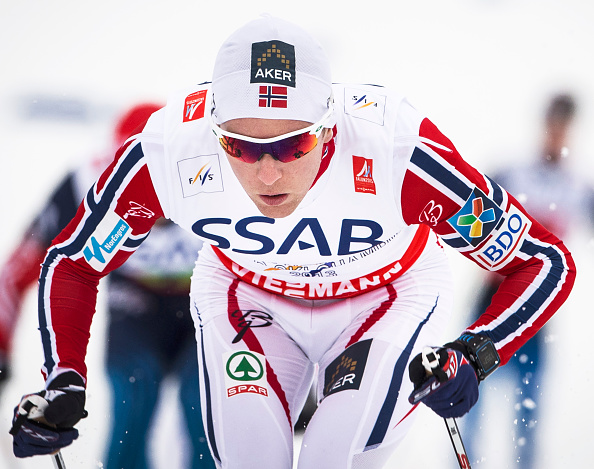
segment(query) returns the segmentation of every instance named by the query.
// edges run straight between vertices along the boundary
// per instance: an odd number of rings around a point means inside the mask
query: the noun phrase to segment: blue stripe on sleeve
[[[563,259],[559,252],[553,247],[548,247],[544,248],[526,240],[522,246],[521,251],[529,255],[533,256],[539,253],[548,257],[551,262],[551,268],[536,291],[527,299],[517,311],[501,324],[492,330],[491,335],[494,341],[498,342],[505,339],[512,334],[529,321],[534,314],[543,307],[546,301],[553,295],[554,291],[558,286],[565,269]]]
[[[461,237],[453,238],[449,238],[447,239],[442,237],[441,240],[447,244],[451,247],[457,249],[465,247],[469,245],[469,244],[465,239]]]
[[[123,244],[123,246],[130,248],[136,248],[141,245],[141,244],[148,236],[150,232],[146,234],[146,235],[136,239],[128,238]]]
[[[411,157],[411,162],[454,193],[463,200],[467,200],[472,193],[473,187],[470,187],[428,154],[416,147]]]
[[[38,319],[45,361],[44,366],[48,376],[56,365],[52,355],[51,339],[45,315],[47,307],[45,303],[45,292],[47,285],[47,277],[50,267],[61,253],[69,257],[80,252],[107,212],[118,190],[131,170],[144,157],[140,143],[138,144],[125,157],[105,188],[99,204],[94,201],[93,188],[88,192],[86,199],[92,214],[85,221],[82,229],[71,243],[57,248],[50,248],[41,269],[39,282],[38,299]]]
[[[503,202],[503,192],[500,186],[493,180],[487,176],[485,176],[489,181],[493,189],[493,193],[491,195],[492,200],[499,206],[501,207],[501,206]]]
[[[62,253],[68,256],[74,255],[81,251],[86,243],[110,208],[117,192],[132,169],[144,156],[140,144],[137,144],[123,160],[104,190],[99,203],[95,203],[93,189],[88,192],[86,200],[91,212],[82,229],[73,241],[69,244],[60,248]]]

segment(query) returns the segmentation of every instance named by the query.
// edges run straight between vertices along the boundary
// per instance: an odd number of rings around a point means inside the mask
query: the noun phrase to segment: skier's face
[[[263,215],[273,218],[282,218],[291,214],[303,199],[311,186],[319,170],[322,156],[323,144],[328,142],[332,137],[332,132],[324,128],[315,148],[301,158],[285,163],[273,158],[271,154],[265,154],[257,161],[251,164],[226,154],[230,165],[241,185]],[[308,127],[312,124],[301,121],[245,118],[228,121],[220,126],[223,130],[237,134],[257,138],[271,138]]]

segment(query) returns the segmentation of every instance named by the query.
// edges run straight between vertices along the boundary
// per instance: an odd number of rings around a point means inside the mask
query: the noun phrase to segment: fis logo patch
[[[205,155],[182,160],[177,163],[181,186],[184,198],[193,196],[203,192],[223,192],[223,187],[219,160],[217,154]]]
[[[323,394],[326,397],[334,393],[346,390],[359,390],[372,341],[372,338],[355,343],[349,347],[326,368],[325,372]]]
[[[373,178],[373,159],[369,159],[362,157],[353,155],[353,172],[355,191],[356,192],[376,194],[375,184]]]
[[[113,258],[126,239],[128,239],[131,233],[130,226],[113,211],[107,213],[98,225],[93,233],[83,248],[83,255],[88,264],[97,271],[101,272]]]
[[[268,396],[268,386],[266,374],[266,361],[264,356],[255,352],[239,351],[224,354],[223,360],[225,364],[225,373],[226,393],[228,398],[241,394],[247,393]]]
[[[463,207],[454,215],[447,222],[471,245],[475,247],[482,243],[495,228],[500,220],[503,212],[500,207],[479,189],[475,188]]]
[[[345,112],[354,117],[372,122],[379,125],[384,125],[384,120],[386,96],[353,88],[345,88]]]
[[[251,61],[251,72],[250,83],[267,83],[292,87],[296,87],[295,66],[295,53],[294,46],[280,41],[267,41],[252,44]]]
[[[200,119],[204,117],[205,113],[205,105],[207,90],[201,90],[191,94],[187,96],[185,100],[184,107],[183,122],[187,122]]]

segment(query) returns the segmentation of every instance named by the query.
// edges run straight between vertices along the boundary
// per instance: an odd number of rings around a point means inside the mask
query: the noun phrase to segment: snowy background
[[[98,2],[67,0],[0,0],[0,221],[0,262],[4,261],[28,223],[67,169],[104,148],[109,140],[112,120],[121,109],[140,100],[164,100],[172,91],[210,79],[216,50],[231,32],[263,11],[297,22],[319,39],[330,57],[334,81],[383,84],[403,91],[415,106],[426,113],[454,143],[469,162],[489,173],[504,165],[527,157],[539,142],[543,109],[551,93],[568,90],[577,96],[580,112],[574,129],[569,163],[585,175],[594,174],[594,73],[592,62],[594,43],[594,6],[585,0],[432,0],[380,2],[328,1],[273,2],[261,0],[212,2],[185,0],[105,0]],[[591,227],[585,219],[567,241],[575,255],[580,275],[571,298],[552,322],[549,335],[550,371],[541,405],[540,432],[541,469],[590,466],[591,424],[593,418],[591,332],[594,322],[588,289],[594,277],[594,245]],[[12,457],[8,432],[12,409],[23,393],[41,389],[41,351],[37,330],[33,292],[28,298],[15,338],[14,377],[0,397],[0,468],[51,468],[49,457],[20,461]],[[108,422],[110,397],[103,372],[104,319],[102,298],[93,327],[89,354],[88,418],[79,425],[81,438],[63,452],[68,468],[101,468]],[[456,467],[443,421],[423,408],[416,425],[392,459],[390,467],[409,469]],[[512,403],[513,388],[501,383],[484,416],[489,433],[482,446],[482,468],[517,468],[511,456]],[[170,403],[165,403],[153,441],[155,468],[178,469],[184,459],[175,449],[182,438]],[[458,277],[457,315],[443,339],[451,339],[467,324],[472,295],[482,280],[482,272],[460,256],[451,258]],[[171,382],[165,399],[170,402],[176,386]]]

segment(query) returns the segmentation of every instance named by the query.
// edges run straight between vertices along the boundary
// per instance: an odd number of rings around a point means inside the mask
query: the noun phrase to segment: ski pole
[[[455,418],[444,418],[444,419],[459,465],[461,469],[471,469],[470,464]],[[436,376],[431,376],[420,388],[415,390],[409,398],[409,402],[414,405],[420,402],[423,398],[437,390],[443,383],[439,382]],[[428,375],[433,375],[433,369],[439,366],[439,360],[434,350],[430,347],[425,347],[422,352],[422,358],[424,367]]]
[[[55,469],[66,469],[66,467],[60,450],[58,450],[58,452],[52,455],[52,460],[54,464]]]
[[[470,463],[456,422],[455,418],[444,418],[445,423],[453,446],[454,451],[456,455],[458,463],[461,469],[471,469]]]

